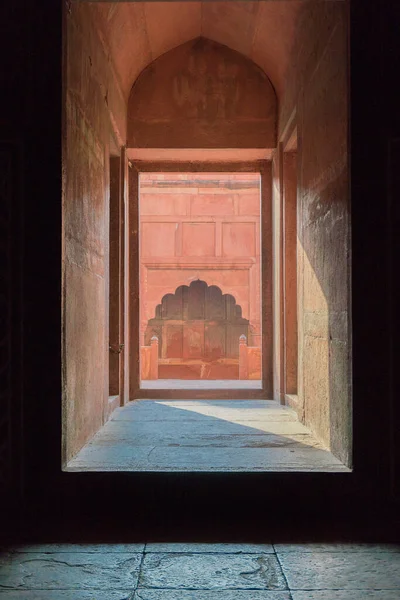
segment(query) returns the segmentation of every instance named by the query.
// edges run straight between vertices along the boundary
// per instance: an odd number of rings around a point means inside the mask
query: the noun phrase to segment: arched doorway
[[[251,328],[249,320],[242,317],[242,309],[231,294],[223,294],[220,288],[214,285],[209,286],[205,281],[197,280],[188,286],[184,285],[177,288],[174,294],[166,294],[156,309],[155,317],[149,320],[145,334],[145,344],[149,346],[154,335],[158,338],[159,358],[159,379],[239,379],[239,338],[244,334],[248,340]]]
[[[296,21],[296,30],[283,24],[281,11],[275,12],[274,3],[261,3],[265,20],[255,19],[254,41],[261,34],[254,53],[241,53],[246,45],[234,45],[224,18],[206,17],[206,3],[197,29],[187,28],[183,37],[148,53],[131,49],[132,30],[119,37],[124,24],[133,23],[127,13],[121,14],[115,29],[109,30],[120,7],[105,8],[91,22],[90,13],[98,3],[86,13],[76,10],[68,19],[68,49],[79,43],[79,63],[68,53],[66,120],[66,182],[64,222],[65,342],[64,422],[68,425],[65,456],[69,457],[107,420],[115,407],[135,399],[172,397],[143,394],[140,385],[140,352],[144,331],[140,317],[139,178],[145,173],[178,173],[251,172],[261,174],[262,217],[261,230],[262,278],[253,278],[253,287],[261,287],[263,382],[260,398],[278,400],[294,407],[300,419],[313,427],[323,441],[348,463],[351,420],[349,289],[350,262],[347,151],[347,55],[346,12],[342,2],[327,15],[318,2],[315,9],[307,2]],[[146,259],[159,288],[145,322],[155,317],[154,307],[166,293],[159,281],[185,262],[185,269],[212,285],[220,280],[208,278],[209,258],[219,265],[220,257],[231,258],[222,234],[233,240],[239,230],[218,221],[216,213],[203,215],[201,225],[175,227],[190,216],[188,205],[175,189],[179,212],[169,204],[161,226],[154,217],[152,248]],[[111,198],[111,170],[104,161],[110,154],[120,158],[117,192]],[[118,364],[118,394],[109,395],[113,364]],[[315,22],[329,22],[329,36],[319,36]],[[251,319],[244,297],[233,293],[246,318]],[[288,154],[298,151],[295,175],[289,168]],[[120,272],[119,286],[113,286],[113,256]],[[198,239],[206,239],[210,248],[207,254],[198,252]],[[92,60],[102,20],[105,34]],[[117,305],[119,328],[107,315]],[[172,291],[191,278],[181,279],[165,288]],[[106,228],[114,213],[118,213],[118,226]],[[159,229],[170,230],[167,249]],[[247,30],[243,13],[237,33]],[[187,262],[184,245],[194,249]],[[118,287],[118,302],[114,302],[113,289]],[[244,221],[240,208],[233,214]],[[196,390],[197,399],[209,396]],[[281,30],[289,35],[267,35]],[[215,36],[214,25],[218,24],[220,35]]]

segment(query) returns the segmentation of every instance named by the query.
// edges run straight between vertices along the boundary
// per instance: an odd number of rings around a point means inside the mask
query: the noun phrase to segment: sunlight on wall
[[[305,423],[309,425],[312,423],[317,432],[321,423],[330,423],[330,408],[329,345],[329,307],[319,281],[306,253],[302,251],[303,258],[302,272],[298,275],[303,278],[303,313],[299,315],[302,320],[302,338],[300,342],[302,369],[298,372],[303,376],[302,389],[305,416]],[[330,427],[325,427],[324,441],[330,441]]]

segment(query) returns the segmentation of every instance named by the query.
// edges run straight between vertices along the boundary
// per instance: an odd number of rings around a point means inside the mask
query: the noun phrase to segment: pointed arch
[[[128,147],[135,148],[272,148],[276,147],[277,101],[275,91],[266,74],[251,60],[222,44],[200,37],[171,50],[150,64],[140,75],[133,86],[128,103]]]

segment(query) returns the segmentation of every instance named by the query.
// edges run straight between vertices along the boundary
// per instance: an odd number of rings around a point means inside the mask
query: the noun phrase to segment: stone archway
[[[239,375],[239,339],[241,335],[249,336],[250,324],[248,320],[242,317],[242,309],[231,294],[223,294],[220,288],[214,285],[210,286],[200,279],[192,282],[189,286],[183,285],[178,287],[174,294],[165,294],[161,302],[156,308],[155,317],[148,321],[145,336],[145,344],[150,345],[152,336],[157,336],[159,343],[159,378],[194,379],[237,379]]]
[[[137,3],[74,3],[66,18],[65,127],[63,138],[63,327],[63,411],[65,462],[83,446],[109,417],[114,407],[142,397],[139,372],[142,337],[139,291],[139,173],[194,171],[262,171],[262,278],[253,279],[254,288],[261,287],[263,396],[290,403],[328,446],[349,463],[351,419],[351,342],[349,312],[350,249],[349,245],[347,60],[348,48],[346,7],[339,2],[326,13],[323,3],[305,3],[299,12],[295,3],[225,3],[231,7],[241,4],[235,17],[227,7],[226,18],[216,18],[220,3],[205,3],[192,19],[181,19],[186,3],[176,3],[176,7],[153,4],[143,19],[136,16]],[[297,311],[298,317],[298,397],[282,386],[285,374],[283,349],[287,340],[287,316],[281,308],[287,265],[287,187],[283,154],[290,151],[295,130],[298,141],[296,228],[291,231],[300,251],[294,253],[298,285]],[[111,152],[120,157],[118,189],[118,235],[121,241],[118,257],[121,269],[118,340],[110,340],[108,322],[111,238],[107,225],[110,218],[108,157]],[[110,402],[109,366],[119,352],[119,394]],[[160,10],[169,11],[165,29],[160,37]],[[235,294],[246,316],[254,322],[242,298]],[[242,26],[251,12],[252,27]],[[323,23],[328,35],[321,35],[318,23]],[[251,30],[252,44],[243,41]],[[166,291],[154,295],[157,302]],[[153,275],[159,277],[165,264]],[[160,256],[149,257],[158,263]]]

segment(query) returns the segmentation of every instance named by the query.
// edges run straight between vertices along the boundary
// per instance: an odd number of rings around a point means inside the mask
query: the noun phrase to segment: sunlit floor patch
[[[161,379],[156,380],[143,380],[141,383],[141,389],[194,389],[198,390],[211,389],[262,389],[262,380],[256,380],[195,380]]]
[[[172,471],[195,472],[309,471],[332,472],[347,472],[347,468],[322,445],[305,426],[298,422],[295,412],[272,401],[248,400],[188,400],[178,401],[138,400],[114,412],[112,418],[78,454],[68,465],[67,471],[136,471],[167,472]]]

